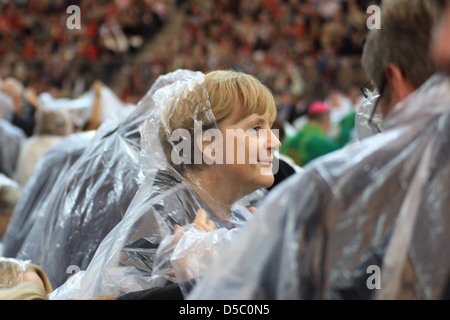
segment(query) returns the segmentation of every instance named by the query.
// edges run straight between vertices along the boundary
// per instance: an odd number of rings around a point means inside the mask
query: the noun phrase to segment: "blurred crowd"
[[[191,0],[184,3],[185,17],[180,32],[167,38],[165,44],[149,55],[145,62],[131,67],[128,78],[123,79],[123,95],[132,94],[132,90],[141,90],[141,94],[147,89],[146,84],[152,83],[157,75],[179,68],[204,71],[218,69],[236,69],[255,75],[271,89],[277,100],[296,105],[322,99],[330,93],[332,89],[337,89],[347,95],[367,81],[360,64],[361,42],[366,30],[366,1],[314,0],[305,1],[279,0],[225,1],[199,1]]]
[[[120,97],[125,101],[134,103],[142,97],[158,76],[179,68],[203,71],[218,69],[238,69],[257,76],[273,91],[277,99],[296,104],[305,100],[309,102],[322,98],[332,89],[338,89],[347,94],[365,82],[365,75],[360,65],[361,40],[366,30],[366,9],[369,1],[345,0],[322,0],[294,1],[290,0],[214,1],[183,0],[179,1],[162,0],[78,1],[81,14],[81,29],[67,30],[66,21],[70,15],[66,10],[68,6],[67,1],[3,1],[0,5],[0,41],[1,77],[13,76],[39,92],[52,90],[55,95],[77,96],[98,79],[115,88]],[[133,62],[132,56],[166,24],[170,23],[169,11],[175,8],[183,11],[183,22],[180,32],[167,37],[164,44],[145,54],[143,59],[138,62]],[[123,65],[128,65],[128,72],[120,79],[115,79],[111,76]]]
[[[86,0],[80,1],[48,0],[0,1],[0,73],[2,77],[12,76],[38,92],[50,91],[54,96],[77,96],[85,90],[97,79],[108,79],[151,38],[156,34],[165,22],[167,11],[166,1],[158,0],[109,1],[105,0],[98,1]],[[68,29],[66,23],[74,12],[67,12],[69,5],[76,5],[80,8],[78,20],[80,28]]]

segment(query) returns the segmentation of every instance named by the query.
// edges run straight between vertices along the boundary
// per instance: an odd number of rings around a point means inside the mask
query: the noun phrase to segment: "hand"
[[[96,80],[92,85],[92,88],[97,96],[99,96],[101,92],[102,86],[103,88],[103,84],[100,80]]]
[[[214,222],[208,219],[206,211],[202,209],[199,209],[193,223],[195,228],[201,231],[208,232],[216,229]],[[180,229],[180,225],[176,224],[178,225],[174,225],[174,229],[175,235],[174,242],[175,246],[179,241],[183,235],[185,233]]]
[[[199,230],[207,232],[211,231],[216,229],[214,222],[208,219],[206,211],[202,209],[198,209],[196,217],[194,220],[194,226]]]

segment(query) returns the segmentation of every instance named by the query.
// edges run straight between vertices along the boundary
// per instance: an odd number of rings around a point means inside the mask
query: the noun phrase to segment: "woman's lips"
[[[265,159],[263,160],[258,160],[259,163],[264,166],[271,166],[272,164],[272,159]]]

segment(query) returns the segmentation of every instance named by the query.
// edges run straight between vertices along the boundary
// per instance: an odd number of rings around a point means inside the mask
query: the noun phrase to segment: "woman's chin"
[[[274,181],[274,177],[273,172],[272,174],[270,170],[270,173],[265,174],[261,174],[261,180],[260,187],[263,188],[268,188],[273,185]]]

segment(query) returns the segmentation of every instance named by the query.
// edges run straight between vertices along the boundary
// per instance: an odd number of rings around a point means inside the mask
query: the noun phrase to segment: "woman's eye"
[[[255,131],[257,132],[262,128],[260,126],[257,126],[251,129]]]

